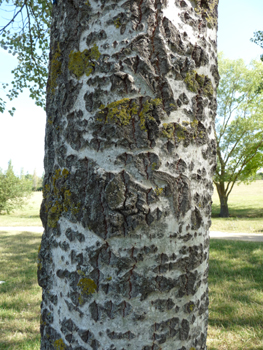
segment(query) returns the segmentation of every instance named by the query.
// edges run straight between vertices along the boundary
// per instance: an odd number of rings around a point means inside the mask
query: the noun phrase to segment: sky
[[[46,120],[45,112],[34,104],[34,101],[30,99],[27,90],[16,99],[7,104],[7,110],[13,107],[17,108],[15,114],[12,118],[7,112],[0,114],[0,168],[5,171],[8,165],[8,161],[11,160],[16,173],[20,174],[22,168],[25,173],[33,174],[35,169],[40,177],[44,171],[43,165],[44,149],[45,119]],[[247,64],[253,59],[258,59],[263,52],[261,48],[250,41],[255,31],[259,30],[263,30],[263,0],[219,0],[219,19],[218,42],[218,51],[223,51],[226,58],[235,59],[243,58]],[[0,82],[11,82],[12,78],[11,70],[16,67],[16,58],[0,48]],[[3,91],[0,90],[0,97],[3,97]]]

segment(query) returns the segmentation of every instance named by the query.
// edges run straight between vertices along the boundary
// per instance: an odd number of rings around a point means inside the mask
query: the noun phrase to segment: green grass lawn
[[[263,243],[245,242],[218,240],[211,240],[210,250],[209,287],[210,304],[209,313],[208,350],[263,350],[263,247]]]
[[[40,339],[39,328],[40,310],[41,290],[37,283],[37,253],[40,242],[41,234],[37,233],[21,232],[10,232],[0,231],[0,281],[6,281],[0,285],[0,350],[39,350]]]
[[[218,195],[215,188],[213,197],[212,214],[212,222],[211,231],[236,232],[259,233],[263,233],[263,180],[259,180],[247,185],[243,184],[235,185],[229,197],[229,204],[230,218],[219,218],[218,215],[220,211],[220,207]]]
[[[208,339],[208,350],[263,350],[263,243],[211,240],[209,284],[210,296],[210,313]],[[0,350],[39,350],[40,343],[39,326],[41,292],[36,279],[37,252],[42,234],[25,232],[8,232],[0,231],[0,281],[7,282],[0,285]]]
[[[33,192],[31,197],[27,200],[25,205],[20,209],[18,209],[14,211],[10,214],[9,215],[5,214],[1,214],[0,217],[0,226],[42,226],[42,224],[39,215],[40,207],[42,199],[42,192]]]

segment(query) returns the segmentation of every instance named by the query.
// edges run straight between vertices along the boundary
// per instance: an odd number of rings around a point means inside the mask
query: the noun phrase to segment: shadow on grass
[[[41,234],[28,232],[12,232],[0,231],[0,279],[6,282],[0,285],[0,314],[2,322],[1,326],[0,347],[1,350],[39,350],[40,346],[39,322],[40,314],[41,290],[37,283],[37,254],[41,238]]]
[[[229,205],[229,209],[230,217],[245,218],[259,218],[263,217],[262,208],[254,207],[250,207],[248,206],[244,208],[243,206],[242,208]],[[212,218],[217,218],[219,217],[220,209],[220,205],[212,203]]]
[[[0,349],[3,350],[39,350],[40,346],[40,334],[36,336],[36,335],[33,336],[29,339],[25,341],[24,339],[18,340],[17,341],[13,340],[7,343],[8,342],[2,342],[0,339]]]
[[[37,218],[38,220],[40,216],[38,215],[40,214],[35,214],[37,215],[19,215],[19,218],[31,218],[32,219],[33,218]]]
[[[212,301],[210,305],[210,311],[209,326],[224,327],[226,331],[235,331],[238,326],[245,328],[261,328],[259,336],[263,339],[262,317],[263,307],[263,243],[219,240],[213,240],[210,245],[209,276],[210,298]]]
[[[20,289],[26,290],[32,288],[32,285],[37,283],[37,261],[38,249],[41,239],[41,235],[37,233],[23,232],[11,232],[1,231],[0,234],[1,257],[0,262],[1,280],[5,280],[5,283],[0,285],[0,292],[3,293],[13,294]]]
[[[1,315],[7,319],[16,319],[17,315],[15,313],[24,311],[28,309],[28,300],[26,301],[22,301],[20,297],[19,302],[17,300],[8,302],[7,301],[1,302]],[[35,302],[30,301],[30,306],[31,308],[38,307],[40,308],[40,302],[38,301],[33,301]],[[14,313],[11,314],[10,313],[11,310],[14,310]],[[4,312],[2,311],[3,309],[4,311]]]

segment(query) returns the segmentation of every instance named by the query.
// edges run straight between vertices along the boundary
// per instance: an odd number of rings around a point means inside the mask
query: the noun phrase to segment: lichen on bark
[[[218,13],[217,9],[218,5],[218,0],[194,0],[195,6],[196,4],[195,10],[197,14],[202,16],[207,22],[207,24],[209,28],[213,28],[217,26],[218,20]]]
[[[48,82],[48,89],[54,94],[55,89],[57,86],[57,79],[60,74],[61,74],[61,53],[60,46],[59,42],[55,44],[54,45],[53,52],[53,56],[51,60],[50,67],[50,74]]]
[[[78,79],[85,73],[88,77],[91,73],[92,74],[95,64],[95,62],[99,59],[101,54],[100,53],[96,44],[95,43],[91,49],[86,49],[82,52],[78,51],[78,52],[71,51],[69,55],[69,63],[68,65],[69,71],[73,73],[76,77]]]
[[[200,90],[204,93],[203,94],[209,97],[213,97],[214,91],[213,86],[210,78],[204,75],[200,75],[195,71],[191,71],[186,74],[185,80],[184,80],[189,90],[196,93]]]

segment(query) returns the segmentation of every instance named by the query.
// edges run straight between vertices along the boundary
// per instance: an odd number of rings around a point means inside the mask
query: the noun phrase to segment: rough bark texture
[[[206,336],[208,313],[208,292],[207,288],[209,235],[212,182],[211,178],[214,170],[216,148],[212,126],[216,108],[215,90],[218,82],[216,50],[217,0],[172,1],[156,0],[60,0],[54,6],[51,39],[50,73],[47,91],[47,117],[44,196],[41,211],[41,217],[45,230],[39,252],[38,276],[43,292],[41,315],[41,350],[85,349],[116,350],[195,350],[206,349]]]

